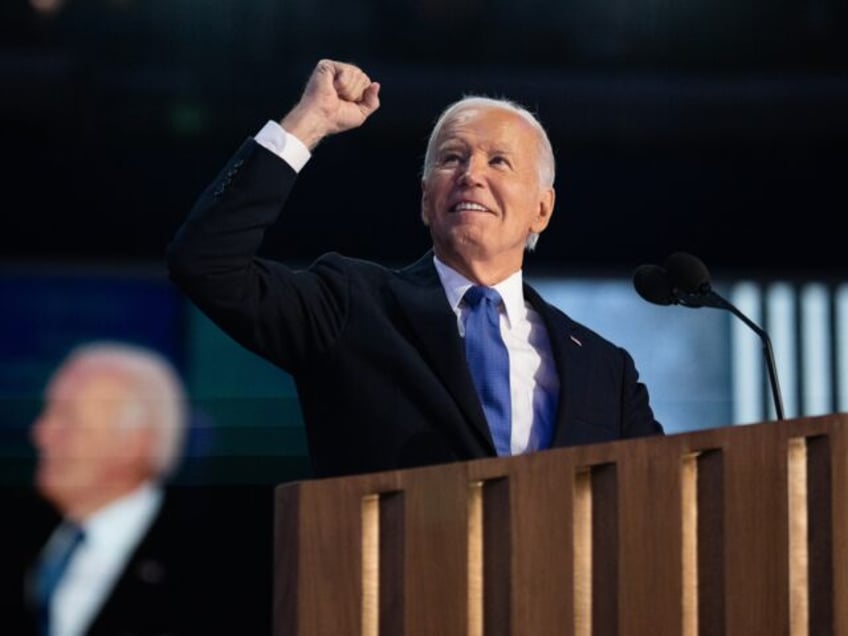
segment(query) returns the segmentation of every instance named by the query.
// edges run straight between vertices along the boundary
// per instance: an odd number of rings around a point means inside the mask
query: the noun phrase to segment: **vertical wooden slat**
[[[510,460],[515,467],[510,475],[509,496],[511,507],[511,545],[512,561],[511,623],[515,636],[527,634],[556,634],[560,636],[572,636],[574,625],[574,518],[572,514],[573,488],[573,464],[567,456],[556,453],[542,453],[537,455]]]
[[[617,475],[617,466],[613,464],[603,464],[591,468],[592,552],[592,631],[597,634],[617,634],[619,625],[619,595],[620,591],[619,570],[619,505]]]
[[[617,553],[619,562],[617,567],[618,591],[618,633],[627,634],[657,633],[662,634],[679,634],[682,626],[682,537],[681,530],[682,506],[680,458],[684,451],[677,449],[677,439],[644,441],[619,454],[615,466],[617,477]],[[595,525],[605,524],[608,516],[595,509]],[[664,453],[656,453],[660,442],[668,447]],[[596,587],[596,591],[603,590],[604,586]],[[596,545],[595,554],[600,552]]]
[[[699,452],[697,464],[697,502],[698,514],[697,521],[698,573],[698,623],[701,636],[721,636],[726,633],[725,578],[725,563],[727,538],[725,534],[725,515],[726,495],[724,485],[724,456],[721,450],[710,449]]]
[[[594,614],[592,600],[593,583],[592,506],[592,489],[591,470],[582,468],[574,473],[573,516],[574,590],[574,636],[591,636],[593,632],[592,618]]]
[[[787,441],[787,481],[789,545],[788,551],[789,560],[789,616],[791,636],[809,636],[809,584],[807,471],[806,438],[796,437]]]
[[[832,449],[829,435],[820,435],[807,438],[806,451],[806,464],[808,517],[809,601],[809,633],[814,634],[834,634],[834,543],[832,502],[833,472],[831,466]],[[840,495],[844,498],[848,496],[848,491],[843,490]]]
[[[483,527],[483,482],[478,480],[470,483],[468,489],[468,589],[467,593],[468,601],[468,636],[484,636],[484,602],[483,597],[484,591],[484,565],[483,552],[484,548]]]
[[[304,573],[311,572],[309,577],[301,576],[301,590],[307,590],[307,598],[312,600],[307,614],[307,606],[302,606],[299,610],[304,619],[301,623],[304,636],[321,636],[345,630],[352,636],[359,636],[362,592],[361,587],[361,491],[356,482],[334,481],[323,497],[312,496],[318,483],[304,484],[304,493],[310,494],[308,498],[304,497],[303,509],[309,522],[301,528],[303,542],[308,542],[309,549],[304,552]],[[327,612],[325,607],[336,607],[339,611]],[[331,542],[337,542],[333,550],[326,548]],[[339,527],[331,527],[334,522]]]
[[[299,529],[301,521],[300,506],[300,484],[286,486],[279,486],[275,489],[273,598],[272,603],[273,618],[272,629],[274,636],[280,636],[288,634],[300,634],[298,606],[301,596],[300,585],[300,575],[301,571],[299,555],[302,547]]]
[[[379,589],[380,609],[379,619],[381,636],[399,636],[405,633],[405,521],[404,491],[393,491],[381,494],[380,501],[379,571],[380,583]]]
[[[379,594],[380,588],[380,569],[379,556],[380,552],[379,509],[380,503],[379,496],[375,494],[370,494],[362,497],[361,510],[361,561],[362,573],[361,632],[362,636],[379,636],[380,632],[379,624],[380,604]]]
[[[276,633],[288,636],[322,636],[341,633],[357,636],[361,633],[362,571],[361,557],[362,539],[362,490],[356,481],[334,480],[326,483],[306,482],[296,484],[296,493],[278,492],[278,502],[283,502],[288,510],[294,504],[294,516],[291,523],[278,515],[280,531],[276,538],[280,558],[276,560],[275,578],[279,583],[275,592],[275,607],[282,607],[285,617],[274,623],[285,627]],[[294,580],[279,568],[293,561],[290,550],[297,551]],[[290,585],[297,583],[293,601],[281,599],[281,595],[292,592]],[[296,522],[296,531],[292,533],[292,522]],[[291,546],[284,544],[288,540],[295,541]],[[324,610],[328,607],[334,607],[333,613]]]
[[[513,633],[511,622],[512,614],[511,586],[512,576],[512,545],[511,536],[512,520],[510,504],[510,480],[506,477],[484,481],[483,492],[483,527],[484,589],[483,598],[485,635],[490,636],[508,636]]]
[[[730,635],[768,634],[772,636],[787,635],[789,628],[789,600],[786,455],[783,429],[778,427],[769,434],[758,435],[758,430],[740,426],[732,437],[733,443],[724,443],[725,462],[726,524],[727,551],[725,560],[726,576],[727,629]]]
[[[848,422],[848,415],[839,415],[834,421],[828,433],[831,450],[831,469],[832,475],[830,491],[830,499],[833,537],[831,560],[832,564],[833,592],[831,601],[834,614],[834,634],[843,635],[848,634],[848,495]]]
[[[452,635],[465,633],[468,626],[467,587],[468,583],[467,544],[468,521],[466,468],[459,464],[429,468],[416,473],[418,479],[410,480],[405,487],[406,535],[406,583],[407,597],[405,627],[408,636]]]
[[[697,532],[698,522],[697,491],[697,453],[688,453],[681,458],[680,478],[681,486],[681,537],[682,585],[681,601],[682,609],[682,636],[699,636],[698,619],[698,536]]]

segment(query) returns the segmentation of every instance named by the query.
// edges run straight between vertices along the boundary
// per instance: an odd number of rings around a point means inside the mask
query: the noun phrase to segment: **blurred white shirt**
[[[51,636],[81,636],[86,633],[94,617],[111,591],[132,553],[148,530],[162,503],[163,493],[159,487],[151,483],[146,483],[131,493],[113,502],[86,520],[82,526],[86,537],[72,556],[67,568],[52,597],[50,610],[51,618]]]

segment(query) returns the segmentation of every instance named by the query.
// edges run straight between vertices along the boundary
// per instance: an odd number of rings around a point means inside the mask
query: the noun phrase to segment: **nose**
[[[473,154],[462,166],[458,176],[458,181],[461,185],[474,186],[482,184],[486,163],[484,159]]]

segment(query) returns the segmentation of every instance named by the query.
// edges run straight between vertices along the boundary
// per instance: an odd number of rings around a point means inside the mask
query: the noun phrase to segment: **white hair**
[[[429,137],[426,148],[422,173],[422,177],[425,181],[431,173],[435,159],[435,145],[441,131],[445,124],[453,118],[461,110],[477,107],[486,108],[496,108],[515,113],[529,123],[538,134],[539,143],[538,154],[538,160],[539,180],[542,187],[551,188],[554,184],[556,167],[553,149],[546,131],[535,115],[522,105],[512,100],[501,98],[494,98],[477,95],[468,95],[446,107],[438,117]],[[531,252],[538,242],[539,234],[532,231],[528,236],[526,243],[526,249]]]
[[[111,372],[127,380],[133,397],[126,405],[118,425],[123,427],[148,426],[154,430],[156,442],[151,460],[153,471],[157,477],[163,478],[174,472],[181,458],[187,425],[187,400],[184,387],[176,370],[166,358],[153,350],[121,342],[97,341],[78,346],[71,351],[61,369],[71,365],[85,369],[93,369],[97,372]]]

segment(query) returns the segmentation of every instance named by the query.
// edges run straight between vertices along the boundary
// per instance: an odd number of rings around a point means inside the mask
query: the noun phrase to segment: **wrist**
[[[287,132],[299,139],[311,152],[328,133],[324,119],[310,111],[304,111],[296,107],[278,122]]]

